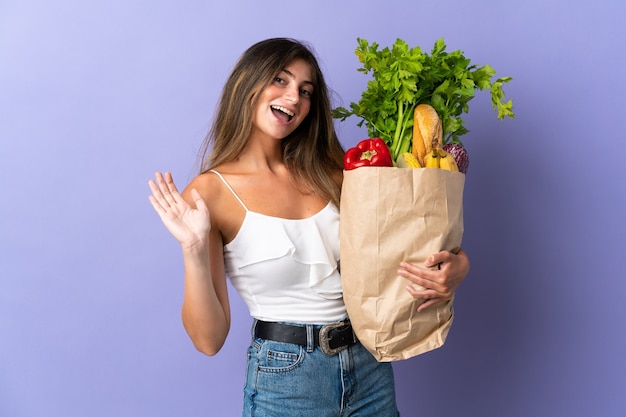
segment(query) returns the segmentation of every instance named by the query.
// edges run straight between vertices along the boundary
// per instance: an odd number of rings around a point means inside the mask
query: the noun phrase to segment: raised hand
[[[166,171],[165,175],[157,171],[155,175],[156,180],[149,180],[149,186],[153,194],[149,196],[150,202],[166,227],[184,248],[207,244],[209,232],[211,227],[209,211],[203,199],[196,189],[192,189],[190,194],[196,207],[192,207],[179,193],[174,183],[171,173]]]

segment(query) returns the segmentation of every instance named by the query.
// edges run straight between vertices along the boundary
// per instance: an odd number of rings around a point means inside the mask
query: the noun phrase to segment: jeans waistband
[[[286,343],[296,344],[301,346],[314,348],[319,346],[325,354],[332,356],[345,349],[356,342],[357,340],[349,320],[328,324],[321,327],[310,325],[293,325],[280,323],[255,320],[253,333],[254,337]]]

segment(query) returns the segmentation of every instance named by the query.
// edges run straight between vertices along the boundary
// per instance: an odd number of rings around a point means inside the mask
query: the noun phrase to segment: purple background
[[[182,284],[180,251],[148,203],[147,181],[156,170],[172,170],[181,188],[193,176],[196,151],[208,127],[221,86],[237,56],[252,43],[271,36],[290,36],[312,42],[340,106],[358,99],[366,81],[353,54],[358,36],[388,46],[398,37],[429,50],[436,39],[444,36],[449,50],[461,49],[477,64],[491,64],[499,74],[515,77],[504,91],[514,100],[516,119],[498,122],[485,92],[477,95],[466,118],[471,132],[463,139],[472,156],[465,192],[465,246],[473,266],[458,294],[456,322],[444,348],[395,364],[399,402],[403,416],[569,416],[623,416],[626,411],[626,323],[624,133],[625,3],[621,0],[594,2],[543,0],[504,2],[490,0],[392,1],[240,2],[116,0],[1,0],[0,15],[0,415],[10,417],[178,417],[239,415],[250,319],[238,297],[233,297],[233,327],[225,348],[214,359],[195,352],[180,323]],[[345,146],[365,137],[353,118],[338,128]]]

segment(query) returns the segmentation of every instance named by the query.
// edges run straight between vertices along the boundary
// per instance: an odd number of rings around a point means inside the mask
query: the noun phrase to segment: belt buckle
[[[346,349],[349,345],[340,346],[336,348],[331,348],[330,345],[329,333],[333,330],[341,327],[346,326],[346,322],[338,322],[325,325],[320,329],[319,334],[319,342],[321,350],[328,356],[333,356]]]

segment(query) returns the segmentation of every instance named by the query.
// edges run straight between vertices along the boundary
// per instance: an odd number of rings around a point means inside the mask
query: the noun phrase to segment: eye
[[[313,92],[307,89],[303,88],[301,89],[300,90],[300,94],[305,97],[311,97],[313,93]]]
[[[274,82],[278,84],[284,84],[285,82],[285,80],[279,76],[275,76],[277,77],[274,77]]]

